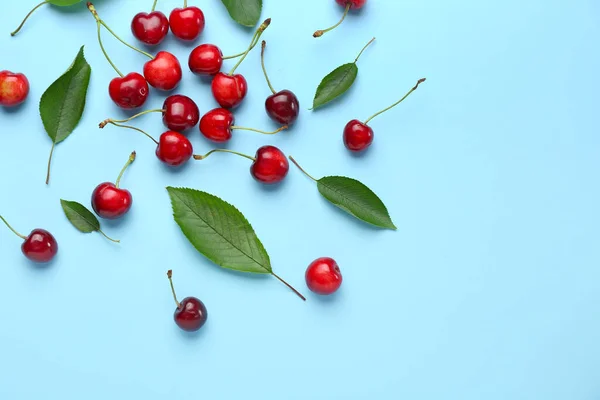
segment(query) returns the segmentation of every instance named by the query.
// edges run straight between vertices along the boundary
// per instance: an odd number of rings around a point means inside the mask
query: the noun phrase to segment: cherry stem
[[[171,288],[171,289],[177,308],[181,308],[181,305],[177,298],[174,286],[172,279],[172,270],[168,270],[167,272],[167,276],[169,280]]]
[[[149,113],[158,112],[164,112],[167,110],[159,109],[153,109],[149,110],[146,110],[141,112],[126,119],[120,120],[113,119],[109,119],[102,121],[99,125],[100,128],[104,128],[105,125],[112,122],[121,123],[125,123],[130,121],[134,119]]]
[[[50,1],[46,0],[36,6],[29,12],[15,31],[11,32],[11,36],[15,36],[22,28],[28,19],[37,9],[46,4]]]
[[[27,238],[27,237],[17,232],[5,219],[5,218],[0,215],[0,220],[2,220],[7,227],[15,234],[24,240],[28,239]]]
[[[301,293],[288,283],[276,274],[273,272],[271,272],[272,275],[289,288],[304,301],[306,301],[306,299]]]
[[[358,62],[359,59],[363,53],[366,49],[368,47],[375,41],[375,37],[373,37],[363,48],[360,52],[356,58],[354,62]]]
[[[332,26],[326,29],[322,30],[318,30],[314,32],[313,37],[316,38],[320,37],[327,32],[328,32],[338,27],[345,19],[348,14],[349,11],[352,3],[348,1],[344,12],[342,17],[339,21],[339,22]]]
[[[420,84],[426,81],[426,77],[418,80],[415,86],[403,97],[398,101],[390,106],[378,112],[369,118],[365,121],[365,125],[367,125],[372,119],[389,110],[393,108],[402,102],[413,92],[417,89]]]
[[[277,94],[271,83],[266,70],[264,60],[264,54],[266,46],[266,41],[262,40],[261,53],[261,63],[262,69],[268,85],[273,94]]]
[[[115,243],[120,243],[120,240],[113,239],[105,234],[101,229],[98,229],[98,232],[104,236],[104,237],[110,241],[111,241]]]
[[[55,143],[53,143],[51,149],[47,165],[47,174],[45,183],[48,185],[50,180],[51,166],[53,155],[53,154],[55,147]]]
[[[151,12],[154,12],[156,8],[158,0],[154,0],[153,6],[152,7]]]
[[[117,188],[119,188],[120,182],[127,168],[135,161],[136,157],[136,153],[137,152],[133,151],[130,156],[127,162],[124,166],[120,172],[116,181],[115,186]]]
[[[187,0],[184,0],[184,8],[187,8]]]
[[[108,55],[103,45],[103,43],[101,37],[101,23],[97,21],[97,34],[100,47],[105,57],[110,64],[117,73],[118,75],[122,77],[124,76],[121,72],[112,61],[110,57]]]
[[[234,55],[223,57],[222,58],[223,60],[237,58],[243,56],[245,53],[245,51]],[[259,41],[256,37],[256,32],[253,37],[252,45],[251,48],[252,49],[257,45]]]
[[[269,135],[276,134],[280,132],[289,128],[287,125],[285,125],[273,131],[269,132],[251,128],[236,126],[231,126],[232,131],[233,130],[242,130],[255,132]]]
[[[141,129],[138,128],[133,126],[120,124],[115,122],[115,121],[108,119],[110,120],[103,121],[104,125],[100,124],[101,126],[99,127],[103,128],[106,124],[111,124],[118,127],[130,129],[137,131],[143,134],[150,139],[156,144],[157,144],[158,146],[159,142],[146,132]]]
[[[269,17],[261,24],[254,35],[252,40],[248,48],[241,57],[229,73],[230,76],[234,74],[235,71],[244,60],[252,49],[255,47],[263,33],[271,23],[271,19]]]
[[[214,149],[203,155],[195,155],[192,157],[196,160],[203,160],[212,154],[217,152],[228,153],[234,154],[248,159],[252,161],[256,161],[256,159],[255,158],[242,153],[237,152],[232,150],[224,149]]]
[[[304,173],[304,174],[315,182],[318,182],[318,180],[316,179],[303,169],[298,163],[292,156],[289,156],[289,158],[296,166],[296,167],[300,169],[300,171]]]

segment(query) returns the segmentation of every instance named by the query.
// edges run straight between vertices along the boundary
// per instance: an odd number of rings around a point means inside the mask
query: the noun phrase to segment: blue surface
[[[321,199],[313,183],[292,168],[286,184],[268,191],[250,178],[248,160],[223,154],[175,172],[164,168],[155,157],[153,144],[136,132],[96,126],[102,119],[125,115],[108,100],[107,84],[115,76],[95,40],[95,23],[83,4],[67,10],[41,8],[15,39],[7,35],[33,4],[33,0],[0,5],[2,68],[27,73],[32,87],[27,104],[13,111],[0,110],[1,213],[21,232],[41,226],[54,232],[60,244],[59,257],[45,270],[33,266],[20,254],[20,240],[0,227],[0,398],[5,399],[444,399],[600,399],[600,345],[600,213],[598,104],[600,59],[598,47],[600,5],[596,0],[562,1],[371,1],[362,13],[352,14],[339,30],[315,41],[310,34],[339,18],[340,8],[332,1],[307,0],[300,2],[265,0],[264,16],[274,20],[266,34],[268,67],[275,87],[294,89],[304,106],[300,122],[293,130],[272,138],[238,131],[229,147],[249,154],[268,142],[295,156],[313,175],[342,174],[361,179],[387,203],[399,231],[378,231],[349,218]],[[236,205],[248,217],[271,256],[275,271],[310,296],[306,304],[272,278],[230,273],[209,263],[188,244],[172,219],[166,185],[194,187],[213,193]],[[82,44],[93,69],[87,107],[79,128],[56,149],[51,186],[43,185],[50,144],[37,113],[39,96],[67,68]],[[116,246],[97,234],[81,235],[63,217],[58,198],[88,202],[92,189],[100,182],[113,180],[133,149],[139,157],[122,182],[134,195],[132,214],[119,223],[102,222],[106,233],[123,241]],[[359,61],[359,79],[345,98],[314,114],[307,111],[319,79],[335,67],[351,60],[372,35],[378,39]],[[373,121],[376,142],[363,158],[350,156],[341,143],[341,128],[352,118],[363,119],[396,100],[422,76],[429,78],[403,105]],[[226,54],[242,50],[252,34],[231,21],[218,0],[200,2],[208,22],[202,41],[218,43]],[[250,94],[236,114],[239,125],[272,128],[262,106],[268,93],[255,50],[239,70],[249,80]],[[165,272],[172,267],[179,296],[196,295],[208,305],[209,322],[197,336],[181,333],[172,321],[174,306]],[[309,295],[304,283],[304,268],[320,255],[336,257],[345,276],[341,291],[331,299]],[[151,0],[98,0],[99,14],[129,41],[131,16],[151,7]],[[179,91],[196,99],[203,113],[215,106],[207,83],[186,71],[187,56],[192,48],[170,37],[160,48],[172,50],[184,64],[184,81]],[[141,71],[144,59],[104,35],[107,48],[122,71]],[[159,116],[153,114],[137,123],[157,136],[164,130]],[[197,153],[212,148],[195,130],[191,135]],[[164,96],[153,91],[149,107],[161,106]],[[168,11],[182,2],[160,0],[159,9]]]

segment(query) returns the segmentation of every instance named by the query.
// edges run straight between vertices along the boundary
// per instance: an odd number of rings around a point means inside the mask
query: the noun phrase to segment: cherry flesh
[[[28,80],[24,74],[20,73],[15,73],[4,70],[0,72],[0,106],[9,107],[17,106],[25,101],[28,95],[30,88]]]
[[[146,101],[148,97],[149,91],[148,83],[144,77],[138,73],[133,72],[121,77],[114,78],[109,85],[109,94],[114,103],[121,108],[126,109],[134,109],[142,106]]]
[[[298,118],[300,107],[298,99],[294,93],[288,90],[282,90],[270,96],[266,99],[265,106],[267,113],[271,119],[279,123],[287,125],[292,125]]]
[[[305,277],[308,288],[315,293],[322,295],[330,295],[338,290],[342,283],[342,274],[336,261],[328,257],[323,257],[312,262],[306,270]]]
[[[141,12],[135,15],[132,20],[131,29],[134,36],[139,40],[148,45],[157,45],[163,41],[169,30],[169,21],[163,12],[156,11],[149,13]]]
[[[268,145],[258,149],[255,156],[255,160],[250,169],[252,176],[258,181],[267,184],[273,184],[281,182],[287,175],[289,170],[289,164],[287,158],[282,151],[277,148],[278,147]]]
[[[229,75],[219,72],[214,76],[211,87],[214,98],[221,107],[226,108],[235,108],[242,102],[246,95],[248,90],[246,79],[241,74]]]
[[[147,62],[144,66],[144,76],[149,84],[154,87],[161,90],[170,91],[177,87],[182,77],[182,71],[181,66],[177,58],[171,53],[165,51],[161,51],[156,54],[155,58]]]
[[[92,206],[95,212],[101,217],[107,219],[115,219],[119,218],[128,212],[132,205],[132,195],[128,190],[117,188],[115,184],[109,182],[105,182],[97,186],[93,192],[92,197]]]
[[[343,140],[347,149],[354,152],[360,152],[365,150],[372,144],[374,137],[373,129],[364,123],[355,119],[349,122],[345,127],[343,135]]]
[[[189,332],[194,332],[199,330],[207,321],[207,309],[202,301],[195,297],[186,297],[180,302],[180,306],[177,307],[174,313],[174,319],[176,324],[183,330]]]
[[[205,25],[205,20],[203,12],[197,7],[176,8],[170,13],[169,21],[172,33],[178,38],[183,40],[190,41],[194,40],[203,32]]]
[[[30,260],[37,263],[46,263],[51,261],[56,255],[58,251],[58,245],[56,240],[50,232],[42,229],[34,229],[25,240],[21,247],[23,254]]]
[[[232,136],[232,127],[235,121],[233,113],[227,109],[221,108],[217,108],[206,113],[200,120],[200,131],[206,138],[215,142],[221,143],[229,141]]]
[[[160,136],[159,143],[156,150],[156,156],[164,163],[170,166],[180,166],[189,160],[193,154],[193,148],[191,143],[185,136],[180,133],[172,131],[167,131]]]
[[[223,64],[223,54],[219,47],[211,44],[201,44],[190,53],[188,64],[190,69],[194,74],[205,75],[214,75],[220,72]]]
[[[350,8],[353,9],[359,9],[363,7],[366,4],[367,0],[336,0],[336,1],[340,6],[345,7],[349,4],[351,4]]]
[[[199,122],[200,116],[199,108],[191,98],[183,95],[173,95],[166,98],[163,104],[163,121],[169,130],[181,132],[193,127]]]

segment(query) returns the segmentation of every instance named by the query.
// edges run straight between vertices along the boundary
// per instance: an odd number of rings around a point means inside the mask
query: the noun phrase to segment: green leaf
[[[391,219],[387,208],[378,196],[366,186],[357,180],[340,176],[330,176],[322,178],[317,181],[318,189],[322,196],[338,207],[359,219],[376,226],[395,230],[397,229]]]
[[[260,18],[262,9],[262,0],[221,0],[227,9],[232,19],[244,26],[251,27],[255,26],[258,22]]]
[[[327,75],[321,82],[318,87],[313,102],[313,109],[320,107],[332,101],[346,92],[352,85],[357,77],[358,71],[359,70],[355,62],[340,66]]]
[[[88,233],[95,232],[100,230],[100,224],[97,218],[84,206],[79,203],[72,201],[61,200],[60,201],[64,212],[67,218],[75,228],[84,233]]]
[[[185,236],[200,253],[221,267],[244,272],[267,274],[272,274],[272,270],[269,256],[246,218],[232,205],[213,195],[193,189],[167,187],[173,208],[174,218]]]
[[[48,0],[48,4],[49,3],[56,6],[69,6],[74,5],[83,1],[84,0]]]

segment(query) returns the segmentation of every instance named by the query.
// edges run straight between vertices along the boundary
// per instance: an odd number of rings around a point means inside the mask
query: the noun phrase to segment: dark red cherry
[[[359,9],[363,7],[366,4],[367,0],[336,0],[337,3],[343,7],[347,7],[347,4],[351,4],[350,8],[353,9]]]
[[[358,120],[354,119],[349,122],[345,127],[343,135],[343,138],[346,148],[354,152],[358,152],[366,150],[373,142],[374,134],[372,128]]]
[[[154,11],[150,13],[141,12],[135,15],[132,20],[131,27],[132,33],[137,39],[148,45],[156,45],[162,42],[169,30],[169,22],[165,14],[159,11]]]
[[[213,95],[218,104],[224,108],[235,108],[242,102],[246,95],[248,88],[246,79],[241,74],[229,75],[219,72],[214,76],[211,87]]]
[[[188,41],[194,40],[203,32],[205,25],[205,20],[203,12],[197,7],[187,7],[185,8],[176,8],[170,13],[169,21],[172,33],[180,39]]]
[[[200,132],[208,139],[218,143],[226,142],[232,138],[232,127],[235,121],[233,113],[227,109],[221,108],[217,108],[206,113],[200,120]]]
[[[92,197],[92,206],[94,210],[100,217],[108,219],[116,219],[122,216],[128,212],[132,205],[132,194],[126,189],[117,188],[115,184],[108,182],[104,182],[97,186],[93,192]]]
[[[220,72],[223,62],[223,55],[219,47],[211,44],[201,44],[190,53],[188,64],[191,72],[201,75],[214,75]]]
[[[300,107],[298,99],[294,93],[288,90],[282,90],[270,96],[266,99],[265,106],[267,113],[271,119],[279,123],[287,125],[292,125],[298,118]]]
[[[163,123],[172,131],[182,132],[197,125],[200,118],[200,114],[199,109],[195,102],[189,97],[182,95],[173,95],[166,98],[163,104]]]
[[[144,77],[138,73],[133,72],[121,77],[114,78],[109,85],[109,94],[114,103],[121,108],[126,109],[132,109],[140,107],[145,103],[148,97],[149,91],[148,83]]]
[[[21,247],[23,254],[31,261],[39,263],[46,263],[51,261],[56,255],[58,251],[58,245],[56,240],[50,232],[42,229],[34,229],[25,240]]]
[[[181,302],[179,307],[177,307],[174,313],[174,319],[176,323],[182,330],[190,332],[198,331],[207,321],[207,310],[203,302],[195,297],[186,297]]]
[[[256,153],[255,158],[250,170],[253,177],[260,182],[268,184],[273,184],[281,182],[286,176],[289,170],[289,164],[287,158],[282,151],[277,148],[278,147],[268,145],[259,148]]]
[[[170,91],[177,87],[182,77],[182,70],[178,59],[171,53],[165,51],[161,51],[156,54],[155,58],[147,62],[144,66],[144,76],[149,84],[154,87],[161,90]]]
[[[180,133],[172,131],[167,131],[160,136],[159,143],[156,150],[157,157],[164,163],[171,166],[180,166],[189,160],[193,154],[193,148],[191,143],[185,136]]]

